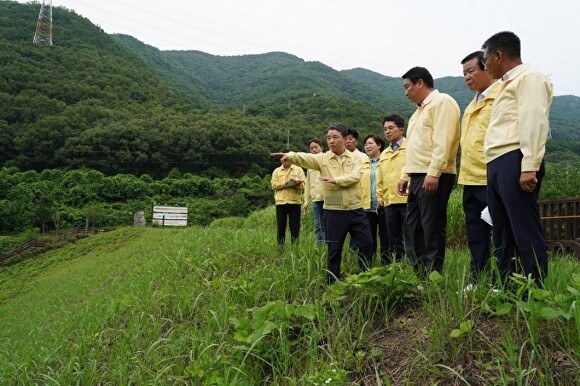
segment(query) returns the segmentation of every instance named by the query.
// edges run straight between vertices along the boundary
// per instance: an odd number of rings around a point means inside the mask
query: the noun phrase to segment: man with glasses
[[[512,272],[520,271],[534,279],[539,286],[548,273],[548,263],[547,250],[539,214],[538,197],[544,173],[544,162],[545,146],[549,132],[549,123],[548,118],[553,94],[551,81],[546,77],[522,62],[520,54],[520,39],[512,32],[498,32],[483,43],[484,56],[483,60],[490,75],[495,78],[501,78],[502,86],[493,108],[484,143],[484,151],[487,164],[488,204],[493,224],[493,234],[494,244],[498,250],[498,265],[504,281]]]
[[[491,253],[491,226],[481,219],[481,213],[487,206],[487,167],[483,151],[483,143],[491,115],[492,108],[502,82],[496,82],[492,76],[485,70],[482,51],[476,51],[466,56],[461,62],[465,83],[468,88],[477,93],[464,112],[461,124],[461,136],[460,140],[461,154],[458,184],[464,185],[463,192],[463,202],[468,242],[471,255],[471,281],[475,282],[481,273],[488,265]],[[472,289],[474,283],[469,283],[466,289]]]

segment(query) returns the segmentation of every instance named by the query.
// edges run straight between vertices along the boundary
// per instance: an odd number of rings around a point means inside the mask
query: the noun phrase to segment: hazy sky
[[[280,51],[290,53],[308,61],[319,61],[338,70],[363,67],[385,75],[399,77],[411,67],[418,65],[427,67],[435,77],[462,75],[460,60],[469,53],[480,48],[482,43],[495,32],[506,30],[514,31],[522,41],[522,60],[552,78],[555,95],[571,94],[580,96],[580,2],[573,0],[392,0],[204,0],[53,0],[53,7],[64,6],[89,19],[108,33],[125,33],[161,50],[197,50],[216,55],[241,55]],[[58,30],[58,10],[53,10],[53,28]]]

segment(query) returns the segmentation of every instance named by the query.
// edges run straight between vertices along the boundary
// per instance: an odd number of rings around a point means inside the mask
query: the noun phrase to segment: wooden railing
[[[51,237],[35,239],[30,240],[4,253],[0,253],[0,265],[9,265],[21,260],[22,257],[33,255],[40,253],[48,249],[60,246],[78,238],[85,237],[91,234],[98,233],[99,229],[71,228]]]
[[[555,253],[573,254],[580,259],[580,197],[576,198],[560,200],[547,200],[539,202],[540,213],[542,224],[544,230],[546,242],[549,251]]]

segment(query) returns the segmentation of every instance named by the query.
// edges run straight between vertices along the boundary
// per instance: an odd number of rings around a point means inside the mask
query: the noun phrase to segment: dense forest
[[[382,133],[381,118],[387,114],[398,113],[408,118],[415,108],[404,96],[399,73],[390,78],[364,69],[337,71],[319,62],[309,62],[282,52],[231,57],[215,56],[196,51],[161,51],[126,35],[110,35],[73,11],[60,7],[53,7],[53,46],[33,45],[32,40],[40,6],[36,3],[23,4],[1,0],[0,6],[0,158],[1,177],[0,206],[3,215],[17,213],[18,204],[13,201],[25,186],[36,192],[43,190],[23,184],[32,173],[62,176],[72,171],[98,173],[98,180],[117,177],[160,181],[172,175],[224,180],[246,176],[260,180],[278,165],[267,153],[289,145],[292,150],[306,150],[307,139],[323,136],[324,130],[331,123],[339,122],[365,133]],[[553,173],[571,172],[558,178],[574,177],[580,165],[580,98],[576,96],[557,96],[554,100],[551,112],[552,140],[548,143],[546,158]],[[473,96],[459,76],[435,79],[436,88],[454,95],[463,109]],[[79,210],[91,203],[111,203],[95,192],[93,199],[79,204]],[[50,201],[56,206],[75,207],[66,201],[60,202],[57,188]],[[46,206],[40,193],[23,205]],[[146,196],[171,201],[153,188]],[[268,194],[268,188],[261,183],[246,186],[249,190],[262,189]],[[564,189],[554,189],[545,197],[565,196]],[[25,176],[20,189],[13,183]],[[64,190],[67,185],[58,180],[55,184]],[[242,191],[238,197],[248,198],[252,195]],[[262,205],[267,204],[261,198],[253,201]],[[237,195],[238,187],[228,193]]]

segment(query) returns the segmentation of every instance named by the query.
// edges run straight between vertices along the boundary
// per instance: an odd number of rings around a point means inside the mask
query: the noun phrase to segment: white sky
[[[486,39],[496,32],[507,30],[515,32],[522,40],[522,59],[552,78],[555,95],[573,94],[580,97],[580,2],[576,0],[346,0],[101,0],[53,0],[53,6],[64,6],[89,19],[108,33],[125,33],[161,50],[197,50],[216,55],[241,55],[280,51],[290,53],[308,61],[319,61],[338,70],[362,67],[385,75],[398,77],[415,65],[427,67],[435,77],[462,75],[461,59],[481,46]],[[53,9],[53,28],[58,29],[58,18]]]

